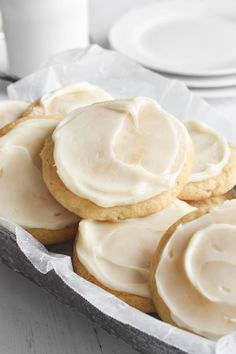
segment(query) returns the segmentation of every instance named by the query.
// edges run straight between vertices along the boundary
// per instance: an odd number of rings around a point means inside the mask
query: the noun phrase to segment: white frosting
[[[64,116],[77,108],[82,107],[98,102],[105,101],[113,99],[107,92],[102,89],[98,87],[85,82],[80,82],[82,83],[77,83],[66,86],[56,91],[43,96],[40,102],[42,107],[45,114],[50,115],[62,115]]]
[[[188,156],[191,142],[188,132],[182,123],[162,109],[155,101],[148,98],[139,97],[128,100],[116,100],[92,105],[83,109],[76,110],[69,115],[67,119],[60,123],[53,134],[54,145],[54,157],[58,175],[68,189],[78,196],[89,200],[103,207],[132,204],[146,200],[170,189],[174,186]]]
[[[99,280],[103,284],[114,290],[125,292],[138,295],[149,298],[151,297],[148,284],[148,276],[151,257],[163,234],[169,227],[181,217],[195,209],[184,202],[177,200],[167,208],[156,214],[142,218],[125,220],[118,223],[100,222],[86,220],[80,221],[79,230],[80,235],[76,247],[78,257],[87,270]]]
[[[17,119],[28,107],[29,106],[28,103],[21,101],[8,100],[4,101],[0,101],[0,128],[1,128],[7,124]]]
[[[236,330],[236,217],[236,200],[225,201],[220,207],[214,209],[209,213],[191,222],[179,226],[168,241],[161,256],[156,272],[156,280],[158,292],[170,311],[171,316],[175,323],[184,328],[212,339],[218,338],[226,334]]]
[[[206,125],[202,123],[196,122],[187,122],[186,126],[189,132],[193,142],[195,151],[195,158],[193,167],[192,172],[189,178],[188,182],[192,182],[201,181],[209,178],[214,177],[221,173],[221,172],[228,162],[230,155],[230,149],[229,145],[224,137],[211,128]]]
[[[64,209],[51,195],[44,184],[41,172],[41,162],[39,154],[42,148],[44,141],[57,125],[58,121],[51,119],[31,119],[17,125],[4,136],[0,138],[0,216],[4,217],[11,220],[24,227],[31,228],[60,229],[77,221],[76,217]]]

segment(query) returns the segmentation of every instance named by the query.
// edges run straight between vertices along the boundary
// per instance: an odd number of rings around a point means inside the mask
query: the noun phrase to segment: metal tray
[[[113,334],[121,338],[135,349],[142,353],[149,354],[185,354],[187,353],[173,346],[171,346],[151,336],[144,333],[129,325],[124,324],[108,316],[101,312],[82,297],[70,288],[52,271],[47,274],[42,274],[35,269],[19,248],[15,239],[15,235],[4,228],[0,226],[0,242],[1,246],[0,251],[0,258],[3,263],[13,270],[21,274],[32,281],[39,286],[45,289],[50,293],[55,296],[58,301],[68,305],[78,312],[83,314],[91,320],[97,323],[109,333]],[[50,246],[50,251],[60,252],[60,245]],[[71,245],[69,242],[67,245],[68,252],[70,253]]]

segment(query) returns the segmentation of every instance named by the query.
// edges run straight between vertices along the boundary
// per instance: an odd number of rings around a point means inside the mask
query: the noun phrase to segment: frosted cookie
[[[154,312],[148,281],[151,257],[163,234],[169,227],[181,217],[196,209],[184,202],[176,199],[172,204],[160,212],[143,218],[125,220],[118,223],[104,222],[85,220],[80,222],[78,235],[74,247],[73,261],[74,269],[81,276],[107,290],[132,306],[144,312]]]
[[[20,117],[25,110],[26,110],[29,105],[29,104],[23,101],[11,100],[7,100],[5,101],[0,101],[0,128],[13,121]]]
[[[161,240],[152,261],[150,272],[150,281],[154,304],[160,317],[165,321],[211,339],[216,339],[236,330],[236,285],[235,281],[236,273],[236,200],[231,200],[223,203],[220,207],[214,208],[205,214],[199,210],[184,217],[175,225],[168,230]]]
[[[48,190],[43,180],[41,172],[41,162],[39,154],[45,139],[55,128],[59,121],[49,117],[46,119],[42,117],[37,119],[19,119],[0,130],[0,216],[10,220],[23,227],[38,239],[45,244],[51,244],[65,241],[75,237],[78,219],[78,217],[64,209],[53,197]]]
[[[224,194],[236,185],[236,150],[233,145],[229,145],[225,139],[217,132],[204,124],[195,122],[188,122],[186,125],[193,141],[195,152],[195,157],[192,174],[190,176],[187,183],[184,187],[179,196],[182,200],[199,200]]]
[[[193,201],[188,201],[188,204],[197,208],[204,209],[202,208],[207,208],[209,209],[220,205],[227,200],[230,200],[234,198],[234,196],[230,193],[226,193],[226,194],[218,196],[212,197],[206,199]]]
[[[188,133],[183,124],[162,109],[155,101],[148,98],[140,97],[128,100],[117,100],[95,104],[85,108],[74,111],[63,121],[58,125],[51,138],[47,139],[43,150],[41,154],[43,163],[43,177],[49,189],[56,199],[66,208],[83,218],[87,219],[116,221],[121,219],[141,217],[154,213],[163,209],[172,202],[179,193],[186,181],[191,171],[193,156],[192,142]]]
[[[82,107],[98,102],[105,101],[113,99],[107,92],[102,89],[98,87],[85,82],[78,82],[61,88],[55,91],[45,95],[39,100],[35,102],[24,112],[24,116],[47,115],[57,115],[63,117],[72,111],[80,107]]]

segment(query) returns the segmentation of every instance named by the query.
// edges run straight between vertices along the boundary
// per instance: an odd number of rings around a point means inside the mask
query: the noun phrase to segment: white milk
[[[53,54],[70,48],[87,46],[89,41],[88,32],[88,8],[87,0],[0,0],[0,7],[2,11],[4,30],[6,35],[9,63],[9,71],[10,73],[21,77],[30,73],[37,69],[40,64]]]

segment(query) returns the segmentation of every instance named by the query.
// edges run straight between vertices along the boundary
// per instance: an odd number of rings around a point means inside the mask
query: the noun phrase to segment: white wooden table
[[[76,313],[67,306],[56,301],[54,297],[32,283],[19,274],[15,273],[0,263],[0,353],[3,354],[106,354],[131,354],[138,353],[123,342],[115,337],[110,335],[83,316]]]
[[[58,303],[53,296],[47,293],[26,279],[10,270],[0,263],[0,354],[118,354],[133,354],[138,353],[116,337],[110,335],[83,316],[73,312],[68,306]],[[92,39],[96,42],[105,46],[109,45],[108,44],[106,35],[110,26],[116,17],[120,15],[127,10],[138,4],[145,3],[151,0],[91,0],[90,8],[91,18],[90,17]],[[229,100],[213,101],[212,103],[226,114],[234,115],[236,112],[236,99],[227,99]],[[0,45],[0,71],[5,69],[4,48]],[[4,91],[5,87],[0,82],[0,99],[4,97]]]

